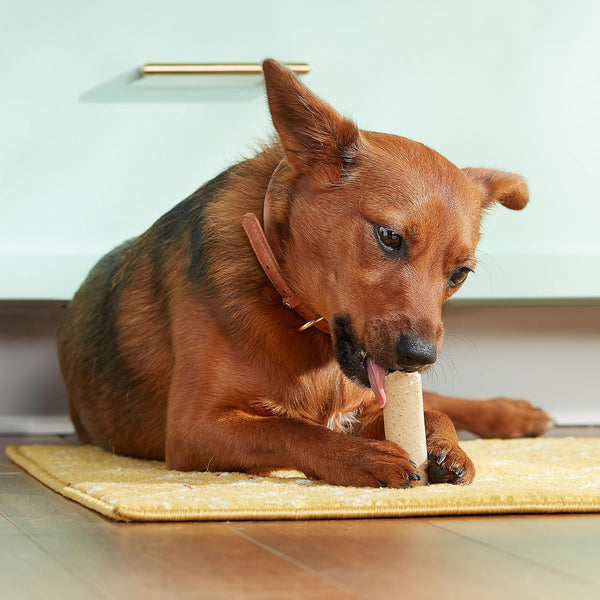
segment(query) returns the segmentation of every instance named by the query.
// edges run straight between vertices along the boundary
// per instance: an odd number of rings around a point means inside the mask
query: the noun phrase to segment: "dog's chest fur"
[[[359,424],[362,413],[367,407],[376,401],[371,391],[349,381],[342,373],[336,363],[332,362],[326,366],[302,374],[294,383],[260,398],[260,407],[270,415],[277,416],[301,417],[324,426],[331,430],[343,433],[353,433]]]

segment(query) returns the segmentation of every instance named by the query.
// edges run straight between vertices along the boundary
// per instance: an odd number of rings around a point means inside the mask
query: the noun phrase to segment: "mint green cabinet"
[[[222,84],[188,79],[166,81],[140,80],[136,71],[146,62],[259,62],[268,55],[289,62],[309,62],[313,69],[304,81],[365,128],[383,130],[418,139],[440,151],[460,166],[488,166],[523,173],[530,182],[532,204],[520,215],[496,207],[485,222],[479,270],[460,293],[461,298],[478,302],[600,299],[600,178],[599,127],[600,4],[591,0],[484,3],[474,0],[420,2],[397,1],[239,1],[169,0],[78,2],[71,0],[23,0],[3,5],[0,39],[0,299],[68,299],[97,258],[123,240],[137,234],[209,178],[250,152],[255,142],[271,134],[265,99],[258,78]]]

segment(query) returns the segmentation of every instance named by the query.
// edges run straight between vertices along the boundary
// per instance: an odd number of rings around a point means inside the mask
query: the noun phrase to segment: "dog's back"
[[[238,230],[242,214],[256,209],[264,194],[270,173],[282,156],[283,150],[275,145],[218,175],[164,215],[143,235],[120,245],[101,259],[92,270],[68,306],[58,334],[59,360],[69,399],[71,417],[80,439],[121,453],[157,459],[164,458],[167,399],[174,359],[171,332],[171,312],[177,299],[177,290],[183,285],[192,285],[202,297],[225,310],[230,289],[238,289],[242,295],[250,282],[244,271],[243,260],[234,261],[228,271],[226,254],[232,253],[236,242],[229,235]],[[220,268],[214,268],[215,261],[222,263]]]

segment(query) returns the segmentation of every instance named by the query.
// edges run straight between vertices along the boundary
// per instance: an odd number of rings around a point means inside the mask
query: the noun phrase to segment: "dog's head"
[[[285,206],[280,208],[278,228],[282,232],[284,264],[297,295],[331,323],[336,358],[346,376],[377,391],[389,370],[421,371],[435,361],[443,336],[441,306],[461,286],[475,266],[475,249],[479,239],[482,212],[496,201],[511,209],[522,209],[528,202],[527,182],[518,175],[485,169],[460,169],[435,151],[415,141],[393,135],[363,131],[306,88],[288,69],[270,59],[264,65],[269,108],[292,174]]]

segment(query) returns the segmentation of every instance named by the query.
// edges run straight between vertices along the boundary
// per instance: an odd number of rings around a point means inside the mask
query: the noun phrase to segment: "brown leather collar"
[[[242,218],[242,224],[254,252],[263,270],[273,286],[282,298],[283,305],[299,314],[305,322],[298,330],[303,331],[313,326],[325,333],[331,334],[331,330],[326,320],[304,304],[301,299],[297,297],[285,279],[276,257],[271,246],[277,247],[278,237],[273,221],[273,204],[276,192],[280,187],[279,177],[289,168],[284,158],[279,164],[272,176],[265,196],[263,212],[264,229],[256,215],[252,213],[245,214]]]

